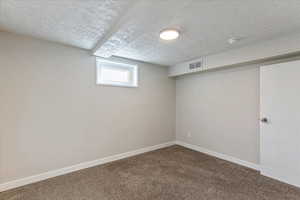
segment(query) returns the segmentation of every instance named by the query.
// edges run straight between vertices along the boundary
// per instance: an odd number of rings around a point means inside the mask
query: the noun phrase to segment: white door
[[[266,66],[262,66],[260,71],[261,73],[261,151],[261,158],[262,174],[282,181],[300,187],[300,61],[292,61],[294,62],[283,63]]]

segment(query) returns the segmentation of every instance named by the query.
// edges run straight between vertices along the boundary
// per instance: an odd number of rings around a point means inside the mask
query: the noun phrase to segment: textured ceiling
[[[21,0],[0,0],[0,30],[29,35],[91,50],[96,55],[106,57],[112,55],[165,65],[171,65],[201,56],[215,53],[268,39],[272,39],[295,32],[300,30],[300,0],[294,0]],[[179,28],[183,35],[177,41],[169,42],[161,41],[158,36],[160,31],[168,27]],[[227,41],[229,37],[242,37],[242,41],[230,46]]]
[[[130,0],[0,0],[0,30],[22,34],[62,43],[86,49],[92,49],[96,43],[111,27],[130,3]]]

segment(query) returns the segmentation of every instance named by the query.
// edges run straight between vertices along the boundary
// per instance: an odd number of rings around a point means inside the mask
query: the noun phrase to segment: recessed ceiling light
[[[177,39],[178,38],[180,34],[178,30],[174,29],[166,29],[160,32],[160,38],[163,40],[168,40],[168,41]]]

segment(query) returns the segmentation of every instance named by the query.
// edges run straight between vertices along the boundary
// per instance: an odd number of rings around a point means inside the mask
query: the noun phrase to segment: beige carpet
[[[7,200],[300,200],[300,189],[273,180],[259,175],[258,172],[215,158],[177,146],[167,148],[111,163],[51,179],[0,194],[0,200]]]

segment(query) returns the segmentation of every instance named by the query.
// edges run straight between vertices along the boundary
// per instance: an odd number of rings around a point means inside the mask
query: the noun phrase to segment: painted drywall
[[[246,161],[257,164],[259,163],[259,72],[259,68],[256,64],[255,66],[246,66],[188,75],[176,78],[176,134],[177,140],[202,147],[209,150],[231,156]]]
[[[166,67],[126,60],[124,62],[137,64],[139,68],[139,88],[126,88],[103,86],[96,85],[96,72],[95,57],[91,56],[86,51],[53,43],[5,33],[0,33],[0,147],[0,183],[6,182],[26,177],[92,160],[170,141],[175,140],[175,81],[167,77],[168,72]]]
[[[180,63],[176,65],[169,67],[169,76],[172,77],[193,73],[199,71],[203,71],[221,68],[225,66],[241,65],[245,65],[245,63],[253,63],[271,62],[274,60],[282,59],[299,55],[300,48],[299,47],[300,38],[298,33],[289,35],[274,39],[252,44],[247,46],[226,51],[217,54],[213,54],[197,59],[186,62]],[[199,61],[203,62],[203,67],[199,69],[189,70],[189,64],[192,63],[199,62]]]

